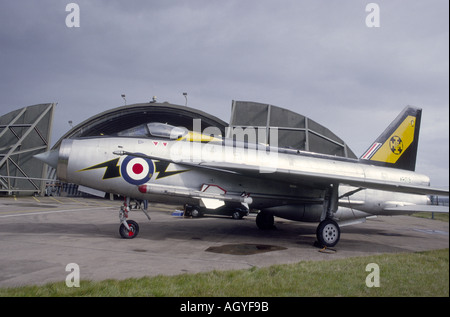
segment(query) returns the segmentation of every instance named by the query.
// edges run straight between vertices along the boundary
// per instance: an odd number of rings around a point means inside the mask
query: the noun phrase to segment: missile
[[[185,197],[189,198],[206,199],[212,199],[222,201],[235,202],[245,204],[251,204],[253,200],[251,197],[238,195],[239,194],[214,193],[212,192],[195,190],[184,187],[170,186],[156,184],[152,184],[146,183],[138,186],[139,191],[142,193],[156,194],[165,195]]]

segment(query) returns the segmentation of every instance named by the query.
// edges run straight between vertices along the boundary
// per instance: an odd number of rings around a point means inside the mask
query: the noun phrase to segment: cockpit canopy
[[[144,137],[155,137],[173,140],[179,139],[188,134],[188,129],[181,127],[177,127],[169,124],[158,122],[150,122],[152,123],[142,124],[122,131],[117,133],[117,136]]]

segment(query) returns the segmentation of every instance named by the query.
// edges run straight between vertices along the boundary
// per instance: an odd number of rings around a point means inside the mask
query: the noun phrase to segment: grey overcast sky
[[[159,100],[184,105],[183,91],[188,93],[188,105],[210,113],[228,122],[232,100],[256,101],[284,107],[307,116],[326,126],[344,140],[359,157],[407,104],[423,108],[423,114],[417,166],[416,170],[431,177],[432,186],[449,188],[449,2],[445,0],[372,1],[351,0],[336,1],[306,0],[120,0],[72,1],[50,0],[0,0],[0,115],[28,105],[58,101],[55,113],[53,143],[69,129],[69,120],[76,124],[102,111],[123,105],[121,94],[126,94],[127,104],[147,102],[155,95]],[[66,27],[66,5],[71,2],[79,4],[80,27]],[[379,27],[368,27],[366,6],[373,1],[379,6]]]

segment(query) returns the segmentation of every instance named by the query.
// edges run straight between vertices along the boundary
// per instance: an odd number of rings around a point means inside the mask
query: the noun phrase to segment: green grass
[[[411,215],[413,216],[423,218],[432,219],[432,218],[436,220],[445,222],[449,222],[449,214],[447,213],[435,213],[433,214],[429,212],[423,212],[421,213],[416,213]]]
[[[265,268],[252,268],[247,270],[217,271],[195,274],[183,274],[175,276],[160,276],[121,280],[107,280],[98,282],[82,280],[79,288],[68,288],[64,282],[47,284],[43,286],[30,286],[14,288],[0,289],[0,296],[31,296],[35,297],[72,296],[155,296],[188,297],[193,296],[250,297],[321,296],[383,296],[388,297],[397,296],[449,296],[449,249],[412,253],[391,254],[326,261],[308,261],[284,265],[276,265]],[[365,269],[368,263],[377,263],[380,269],[380,287],[367,288],[365,281],[368,274]]]

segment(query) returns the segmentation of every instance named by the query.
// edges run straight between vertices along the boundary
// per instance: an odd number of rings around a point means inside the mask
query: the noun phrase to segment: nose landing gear
[[[132,239],[136,237],[138,235],[139,231],[139,227],[138,223],[132,220],[127,220],[128,218],[128,213],[130,210],[130,198],[126,197],[123,204],[120,209],[119,213],[119,217],[120,223],[119,232],[120,236],[124,239]],[[145,214],[150,221],[150,218],[148,214],[146,209],[141,207],[141,209]]]
[[[124,239],[132,239],[136,237],[138,235],[139,231],[139,226],[135,221],[131,220],[127,220],[124,224],[123,222],[120,226],[119,229],[120,236]]]

